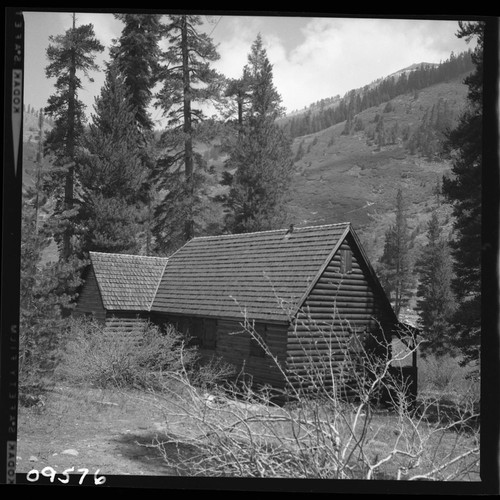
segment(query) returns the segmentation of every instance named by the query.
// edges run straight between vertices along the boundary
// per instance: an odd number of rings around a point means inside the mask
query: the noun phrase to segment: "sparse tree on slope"
[[[382,282],[386,291],[391,297],[396,315],[399,316],[403,307],[411,297],[411,293],[413,282],[411,271],[411,258],[410,254],[411,238],[408,229],[406,211],[402,190],[400,188],[397,193],[396,206],[396,218],[395,222],[386,233],[385,238],[385,242],[383,254],[380,260],[381,267],[380,274]]]

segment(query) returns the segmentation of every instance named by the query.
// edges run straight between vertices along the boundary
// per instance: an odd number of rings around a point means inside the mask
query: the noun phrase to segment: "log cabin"
[[[391,336],[397,332],[399,322],[350,222],[318,226],[240,234],[193,238],[169,258],[151,308],[151,315],[155,322],[169,322],[195,340],[204,354],[220,356],[235,367],[238,373],[248,374],[255,384],[283,388],[290,382],[301,387],[315,384],[315,377],[323,377],[331,383],[333,374],[340,372],[347,348],[356,350],[355,344],[370,339],[373,345],[366,348],[386,346],[387,350],[379,355],[390,355]]]
[[[332,377],[339,373],[347,351],[356,351],[361,344],[366,349],[379,349],[381,356],[389,356],[392,337],[400,331],[400,324],[351,224],[336,224],[230,235],[195,237],[168,258],[136,256],[90,252],[91,263],[74,315],[91,314],[106,323],[108,330],[125,335],[137,335],[141,323],[150,320],[158,324],[173,324],[196,344],[204,357],[220,357],[235,367],[237,373],[249,378],[257,385],[268,385],[280,389],[291,383],[298,387],[313,386],[318,377],[332,384]]]
[[[149,312],[164,269],[168,259],[163,257],[155,257],[95,252],[89,252],[90,264],[87,268],[84,275],[84,282],[73,315],[74,317],[91,316],[105,325],[105,331],[110,334],[115,334],[139,343],[145,326],[149,319]]]

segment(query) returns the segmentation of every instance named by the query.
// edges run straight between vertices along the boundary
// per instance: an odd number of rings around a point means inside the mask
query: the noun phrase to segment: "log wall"
[[[361,340],[370,336],[365,331],[381,339],[385,332],[389,337],[393,326],[389,312],[379,289],[375,286],[368,269],[355,244],[348,236],[324,271],[304,302],[303,306],[290,326],[287,336],[287,350],[286,367],[295,385],[303,387],[313,386],[318,377],[323,379],[328,384],[345,369],[344,361],[347,345],[351,350],[357,350],[353,340],[354,334],[361,334]],[[349,264],[350,271],[342,273],[344,261],[343,251],[352,251],[352,259]]]
[[[194,337],[194,340],[201,340],[204,332],[199,333],[192,329],[193,325],[206,325],[212,328],[215,321],[215,345],[214,349],[208,349],[200,342],[200,353],[205,357],[219,356],[226,362],[234,366],[236,373],[252,381],[256,384],[267,384],[281,388],[284,384],[283,375],[271,357],[260,352],[252,344],[252,335],[242,327],[242,321],[229,318],[199,318],[154,314],[154,321],[159,324],[167,322],[173,324],[182,332]],[[283,367],[286,362],[286,345],[288,324],[268,323],[259,323],[255,325],[258,333],[262,334],[272,355],[277,357]]]
[[[235,366],[235,368],[251,378],[255,384],[268,384],[274,387],[284,387],[284,379],[281,371],[271,356],[252,347],[252,335],[243,329],[240,321],[219,319],[217,326],[217,352],[229,363]],[[259,323],[254,326],[258,334],[262,336],[272,356],[276,357],[283,368],[286,361],[286,352],[287,324]]]
[[[104,308],[97,283],[93,269],[91,267],[88,273],[76,306],[73,312],[73,316],[78,317],[89,315],[93,315],[97,320],[104,322],[106,318],[106,311]]]
[[[108,312],[105,321],[105,334],[111,336],[115,337],[115,339],[126,341],[138,345],[143,341],[144,333],[148,323],[148,318],[146,313],[140,312],[115,311],[113,312]]]

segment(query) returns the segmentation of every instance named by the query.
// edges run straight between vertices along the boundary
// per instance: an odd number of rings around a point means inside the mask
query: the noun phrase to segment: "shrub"
[[[219,385],[225,385],[235,374],[235,368],[219,357],[213,356],[204,360],[200,358],[189,373],[189,381],[192,386],[197,387],[205,391],[216,391]]]
[[[198,357],[196,348],[186,348],[184,337],[169,324],[162,331],[158,326],[148,323],[143,326],[142,341],[116,333],[110,334],[102,324],[93,319],[71,319],[70,336],[61,366],[58,371],[60,375],[77,383],[88,383],[100,388],[113,387],[134,387],[150,389],[157,389],[162,387],[165,373],[193,367]]]
[[[460,358],[449,354],[442,355],[428,355],[419,359],[418,364],[418,376],[419,392],[433,392],[437,391],[441,393],[467,393],[470,386],[474,383],[474,379],[469,377],[471,369],[465,367],[460,364]]]

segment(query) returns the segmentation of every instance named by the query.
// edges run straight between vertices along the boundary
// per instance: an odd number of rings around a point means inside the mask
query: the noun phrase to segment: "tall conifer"
[[[481,327],[481,231],[482,209],[482,150],[483,98],[482,94],[483,76],[483,47],[484,27],[481,22],[464,23],[460,22],[457,36],[469,40],[474,38],[478,41],[472,57],[476,69],[464,81],[469,86],[468,101],[469,105],[460,118],[457,126],[448,135],[445,149],[452,160],[452,178],[443,178],[443,194],[453,207],[455,239],[451,244],[455,263],[455,278],[453,282],[453,288],[457,296],[458,306],[453,322],[455,331],[455,342],[464,354],[467,361],[474,361],[479,359]]]
[[[123,22],[124,26],[120,36],[115,42],[110,51],[111,58],[124,80],[135,115],[135,127],[139,133],[137,147],[142,161],[141,172],[145,167],[149,173],[149,178],[143,183],[142,192],[144,207],[142,214],[142,223],[144,227],[146,240],[145,251],[149,255],[152,251],[152,231],[153,207],[156,196],[153,179],[156,158],[154,132],[155,125],[150,110],[154,94],[154,87],[158,81],[159,75],[160,44],[163,26],[161,22],[161,15],[155,14],[133,13],[115,14],[116,18]]]
[[[158,248],[175,247],[192,238],[195,234],[197,213],[199,209],[199,170],[201,157],[194,152],[194,140],[197,125],[206,117],[199,105],[218,97],[220,79],[217,73],[211,68],[211,64],[220,57],[210,37],[200,31],[201,17],[194,15],[169,15],[164,32],[170,45],[160,59],[165,63],[160,73],[162,87],[157,96],[157,105],[161,107],[168,121],[167,129],[163,136],[164,153],[158,166],[156,177],[158,187],[163,190],[164,196],[157,206],[155,213],[155,233]]]
[[[60,244],[61,258],[68,260],[73,250],[72,238],[74,234],[75,222],[75,196],[74,192],[75,180],[79,167],[77,159],[77,152],[83,132],[83,127],[85,120],[83,103],[78,99],[78,93],[82,86],[78,73],[82,73],[90,80],[89,72],[98,69],[95,59],[95,54],[105,49],[96,38],[91,24],[76,27],[75,15],[73,15],[73,26],[62,35],[48,37],[51,43],[47,49],[47,56],[50,62],[46,69],[47,78],[56,78],[56,93],[50,96],[45,112],[55,119],[55,125],[46,138],[46,148],[54,157],[54,165],[58,168],[53,170],[46,187],[48,193],[56,199],[56,212],[60,223],[53,226],[57,232],[55,236]]]
[[[420,324],[425,342],[422,348],[424,352],[434,352],[443,354],[449,350],[450,342],[450,319],[455,306],[453,293],[451,289],[452,271],[452,261],[448,242],[443,236],[438,215],[434,211],[428,225],[427,234],[428,241],[415,265],[415,269],[418,274],[419,282],[417,293],[417,309],[420,319]]]
[[[136,125],[145,133],[152,130],[154,126],[149,109],[153,96],[153,88],[158,78],[160,50],[159,46],[162,28],[160,15],[154,14],[141,14],[123,13],[114,16],[125,24],[120,35],[110,51],[111,58],[121,74],[128,89],[131,103],[135,111]]]
[[[274,85],[272,66],[269,60],[260,34],[252,45],[244,72],[250,105],[243,117],[243,128],[236,144],[227,161],[227,169],[235,170],[226,204],[228,211],[226,223],[229,232],[246,232],[278,228],[284,223],[286,216],[286,204],[292,172],[293,163],[290,139],[285,134],[281,128],[277,126],[275,120],[282,115],[281,97]]]
[[[80,218],[84,231],[84,250],[124,252],[133,253],[141,250],[140,225],[140,216],[143,212],[142,188],[147,178],[148,173],[141,156],[140,133],[135,124],[136,116],[126,84],[116,65],[111,63],[108,68],[105,82],[100,95],[95,102],[92,120],[84,142],[85,148],[80,176],[82,203]]]

